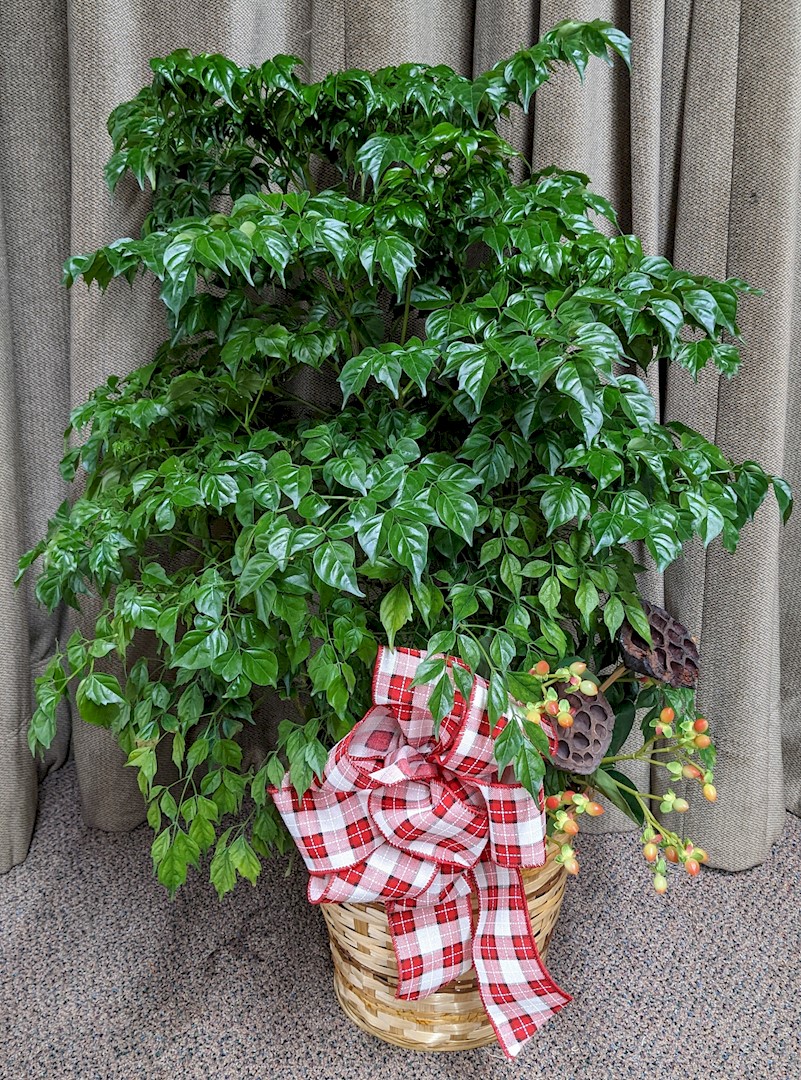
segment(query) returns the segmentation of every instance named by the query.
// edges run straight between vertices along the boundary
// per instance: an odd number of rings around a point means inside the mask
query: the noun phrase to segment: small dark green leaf
[[[405,587],[402,583],[398,583],[388,592],[381,602],[380,609],[380,620],[387,634],[389,647],[393,648],[396,633],[412,618],[413,612],[411,600]]]
[[[772,479],[773,490],[780,510],[783,522],[786,523],[791,515],[793,507],[793,500],[792,491],[788,483],[775,475]]]
[[[624,774],[614,769],[608,768],[601,768],[592,774],[592,778],[601,793],[605,796],[619,809],[638,825],[643,826],[645,819],[643,809],[636,795],[632,795],[630,791],[621,789],[618,785],[622,784],[626,788],[635,789],[632,781]]]
[[[502,774],[504,770],[517,756],[524,746],[524,740],[520,727],[514,718],[510,717],[494,740],[494,754],[498,767],[498,773]]]

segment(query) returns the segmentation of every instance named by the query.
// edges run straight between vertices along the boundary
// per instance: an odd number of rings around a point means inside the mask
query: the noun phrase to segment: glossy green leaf
[[[612,595],[607,600],[604,606],[603,613],[604,622],[609,632],[610,637],[614,637],[622,624],[625,616],[622,602],[618,596]]]
[[[189,630],[174,647],[172,655],[172,661],[175,666],[189,670],[194,670],[210,667],[213,660],[222,655],[228,647],[228,637],[223,630],[215,628],[208,631],[204,630]]]
[[[390,528],[387,540],[389,550],[392,556],[399,564],[412,572],[413,580],[419,583],[425,566],[428,550],[428,529],[422,522],[400,518],[394,521]]]
[[[387,634],[387,638],[390,648],[394,648],[395,634],[412,619],[413,613],[412,603],[408,591],[402,583],[398,583],[389,591],[381,601],[379,614],[381,623]]]
[[[274,653],[266,649],[255,649],[243,649],[241,662],[244,675],[254,684],[258,686],[277,686],[278,660]]]
[[[705,289],[689,289],[684,291],[682,298],[687,311],[706,331],[709,337],[716,337],[716,325],[719,314],[717,305],[713,295]]]
[[[638,825],[643,826],[645,819],[642,805],[637,798],[629,789],[634,789],[632,782],[626,775],[619,771],[608,767],[597,769],[592,775],[599,791],[614,805]]]
[[[435,504],[436,511],[443,525],[464,538],[468,543],[472,543],[473,532],[477,524],[478,518],[478,506],[475,499],[469,494],[458,490],[455,484],[450,484],[437,494]]]
[[[324,583],[343,592],[358,596],[364,595],[357,583],[354,567],[355,555],[353,548],[343,541],[335,540],[316,549],[313,556],[314,569]]]
[[[417,259],[415,250],[408,241],[396,236],[388,235],[378,240],[376,245],[375,256],[383,272],[389,280],[398,295],[402,292],[408,274],[415,268]]]
[[[684,317],[676,301],[665,299],[653,299],[650,304],[651,309],[656,317],[665,329],[671,341],[675,341],[684,323]]]
[[[95,673],[83,679],[77,687],[76,702],[81,718],[89,723],[108,728],[118,715],[124,700],[118,680],[110,675]]]
[[[790,486],[782,479],[774,476],[772,479],[773,488],[782,517],[783,522],[786,523],[791,515],[793,507],[793,498]]]
[[[458,386],[470,396],[476,407],[480,408],[486,393],[499,369],[499,361],[496,354],[480,349],[474,352],[470,352],[460,365],[458,372]]]

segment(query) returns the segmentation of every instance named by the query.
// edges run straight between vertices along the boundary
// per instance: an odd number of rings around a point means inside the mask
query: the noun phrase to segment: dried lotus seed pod
[[[620,644],[623,661],[628,668],[675,687],[694,687],[698,681],[700,663],[697,643],[685,626],[663,609],[647,602],[642,602],[651,630],[653,646],[649,646],[632,627],[628,621],[624,621],[620,631]]]
[[[588,696],[578,691],[562,694],[573,712],[573,725],[567,729],[554,725],[557,740],[557,747],[553,754],[553,762],[558,768],[574,773],[584,775],[594,772],[599,765],[611,742],[614,727],[615,715],[605,696],[600,692],[593,696]]]

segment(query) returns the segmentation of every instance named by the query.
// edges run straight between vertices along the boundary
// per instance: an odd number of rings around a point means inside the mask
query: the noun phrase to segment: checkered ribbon
[[[572,998],[557,987],[541,962],[531,928],[520,868],[541,866],[545,857],[543,806],[509,776],[499,777],[493,758],[493,741],[486,712],[487,684],[476,677],[468,702],[456,691],[452,710],[442,721],[437,739],[428,706],[431,685],[410,686],[424,654],[416,651],[380,649],[373,678],[373,707],[331,751],[322,779],[299,800],[288,780],[271,794],[310,871],[309,899],[312,903],[384,901],[398,966],[398,998],[409,1000],[425,997],[474,966],[482,1002],[504,1053],[513,1058],[538,1028]],[[470,893],[478,895],[478,917],[474,927]],[[461,661],[448,657],[448,666]]]

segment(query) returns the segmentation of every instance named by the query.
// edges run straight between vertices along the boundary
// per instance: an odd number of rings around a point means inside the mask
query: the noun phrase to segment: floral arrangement
[[[302,81],[290,56],[245,69],[220,56],[179,52],[152,62],[153,82],[111,114],[110,187],[129,171],[154,197],[141,234],[67,261],[64,280],[105,288],[116,278],[156,277],[166,312],[168,339],[126,378],[110,377],[72,415],[62,473],[82,483],[21,563],[21,572],[40,559],[35,594],[50,609],[97,596],[98,616],[75,631],[38,681],[29,742],[34,753],[54,739],[57,703],[71,692],[82,720],[109,729],[136,771],[155,837],[151,853],[160,882],[173,893],[208,855],[211,880],[221,895],[260,872],[260,859],[291,844],[268,790],[288,778],[299,798],[321,777],[329,753],[371,706],[371,676],[380,644],[424,652],[415,683],[430,687],[430,711],[438,725],[479,676],[485,683],[497,765],[535,798],[543,785],[552,834],[569,873],[579,870],[574,841],[583,814],[598,815],[605,797],[638,824],[660,893],[671,861],[695,875],[706,856],[663,823],[688,806],[673,788],[686,778],[714,802],[714,748],[693,700],[699,654],[686,629],[639,596],[634,542],[663,571],[693,537],[732,549],[771,487],[786,517],[792,504],[788,486],[753,462],[730,462],[716,445],[681,423],[662,424],[644,376],[656,364],[678,363],[694,376],[709,364],[731,378],[739,366],[737,308],[746,283],[686,273],[618,229],[614,210],[579,173],[550,168],[515,182],[510,165],[521,158],[496,130],[512,107],[525,108],[559,62],[583,72],[591,56],[630,59],[626,37],[605,22],[565,23],[474,80],[421,64],[331,74],[316,84]],[[277,741],[260,763],[243,758],[242,735],[279,710]],[[639,791],[625,769],[632,760],[662,766],[673,785],[660,795]],[[643,745],[625,750],[638,723]],[[540,720],[553,720],[553,747]]]

